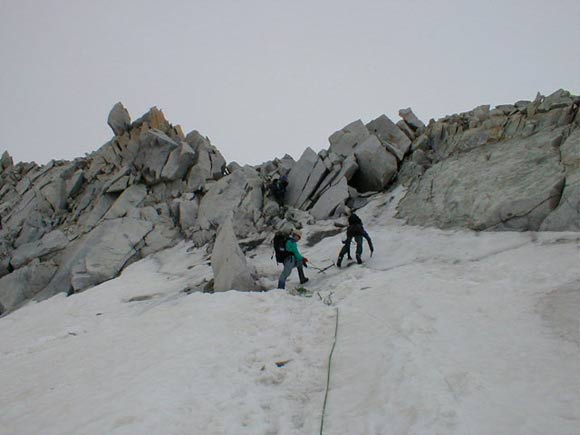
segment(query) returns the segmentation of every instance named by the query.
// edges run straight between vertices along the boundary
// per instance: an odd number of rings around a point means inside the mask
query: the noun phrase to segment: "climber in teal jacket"
[[[308,259],[301,255],[298,249],[297,243],[301,238],[301,232],[298,230],[293,230],[285,246],[286,250],[289,254],[284,261],[284,268],[279,278],[278,285],[278,289],[285,289],[285,283],[293,268],[297,267],[300,283],[302,284],[306,283],[309,279],[305,277],[303,267],[308,263]]]

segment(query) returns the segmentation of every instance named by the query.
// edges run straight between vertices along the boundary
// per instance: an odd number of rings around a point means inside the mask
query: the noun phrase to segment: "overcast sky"
[[[546,95],[561,87],[579,95],[580,89],[580,0],[437,1],[433,0],[370,1],[236,0],[168,0],[163,2],[139,0],[0,0],[0,151],[8,150],[15,160],[45,163],[51,159],[72,159],[94,151],[113,136],[106,122],[111,107],[120,100],[135,120],[154,105],[161,109],[171,123],[181,125],[185,133],[195,129],[208,136],[228,161],[256,164],[288,153],[297,159],[308,145],[317,151],[328,147],[328,135],[359,118],[366,122],[384,113],[397,122],[399,108],[410,107],[423,121],[469,110],[480,104],[496,105],[534,98],[538,91]]]

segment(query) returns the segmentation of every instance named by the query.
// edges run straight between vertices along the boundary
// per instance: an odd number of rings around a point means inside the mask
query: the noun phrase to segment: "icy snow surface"
[[[185,243],[134,264],[119,277],[73,297],[58,296],[43,302],[30,304],[0,320],[0,434],[60,434],[319,434],[329,359],[338,314],[338,334],[331,365],[329,389],[323,429],[325,434],[580,434],[580,241],[578,233],[481,233],[410,227],[393,218],[394,203],[389,195],[381,195],[359,213],[377,248],[371,258],[365,245],[364,264],[320,273],[311,268],[306,270],[314,297],[295,296],[276,289],[261,293],[229,292],[214,294],[191,292],[212,276],[205,250],[194,250]],[[331,263],[341,246],[341,234],[326,238],[310,248],[304,242],[317,231],[331,228],[305,226],[301,250],[318,268]],[[271,249],[265,245],[248,254],[269,287],[274,289],[280,269],[271,258]],[[295,270],[288,281],[289,289],[298,286]]]

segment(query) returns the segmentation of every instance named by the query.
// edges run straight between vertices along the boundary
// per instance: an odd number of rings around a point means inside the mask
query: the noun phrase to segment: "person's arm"
[[[286,248],[287,252],[290,252],[295,258],[297,263],[298,263],[302,262],[304,257],[299,253],[298,247],[296,242],[292,240],[288,240],[286,244]]]

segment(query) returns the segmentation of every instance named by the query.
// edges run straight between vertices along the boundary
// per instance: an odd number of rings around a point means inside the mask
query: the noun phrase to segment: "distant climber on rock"
[[[288,179],[286,175],[284,175],[279,178],[273,181],[270,188],[272,194],[274,198],[280,207],[283,207],[287,188],[288,186]]]
[[[274,239],[274,247],[277,261],[283,263],[284,268],[279,278],[278,285],[278,289],[285,289],[285,284],[287,279],[291,273],[292,269],[296,267],[299,275],[300,284],[306,283],[309,279],[305,277],[303,267],[307,267],[308,259],[302,256],[298,249],[297,243],[301,238],[301,231],[294,229],[288,237],[282,234],[277,234]]]
[[[337,259],[337,267],[341,267],[344,256],[347,255],[348,259],[352,259],[350,253],[350,245],[353,238],[355,239],[356,245],[356,259],[358,264],[362,264],[363,237],[366,239],[372,255],[374,251],[374,247],[370,237],[365,230],[361,219],[354,212],[348,217],[347,237]]]

